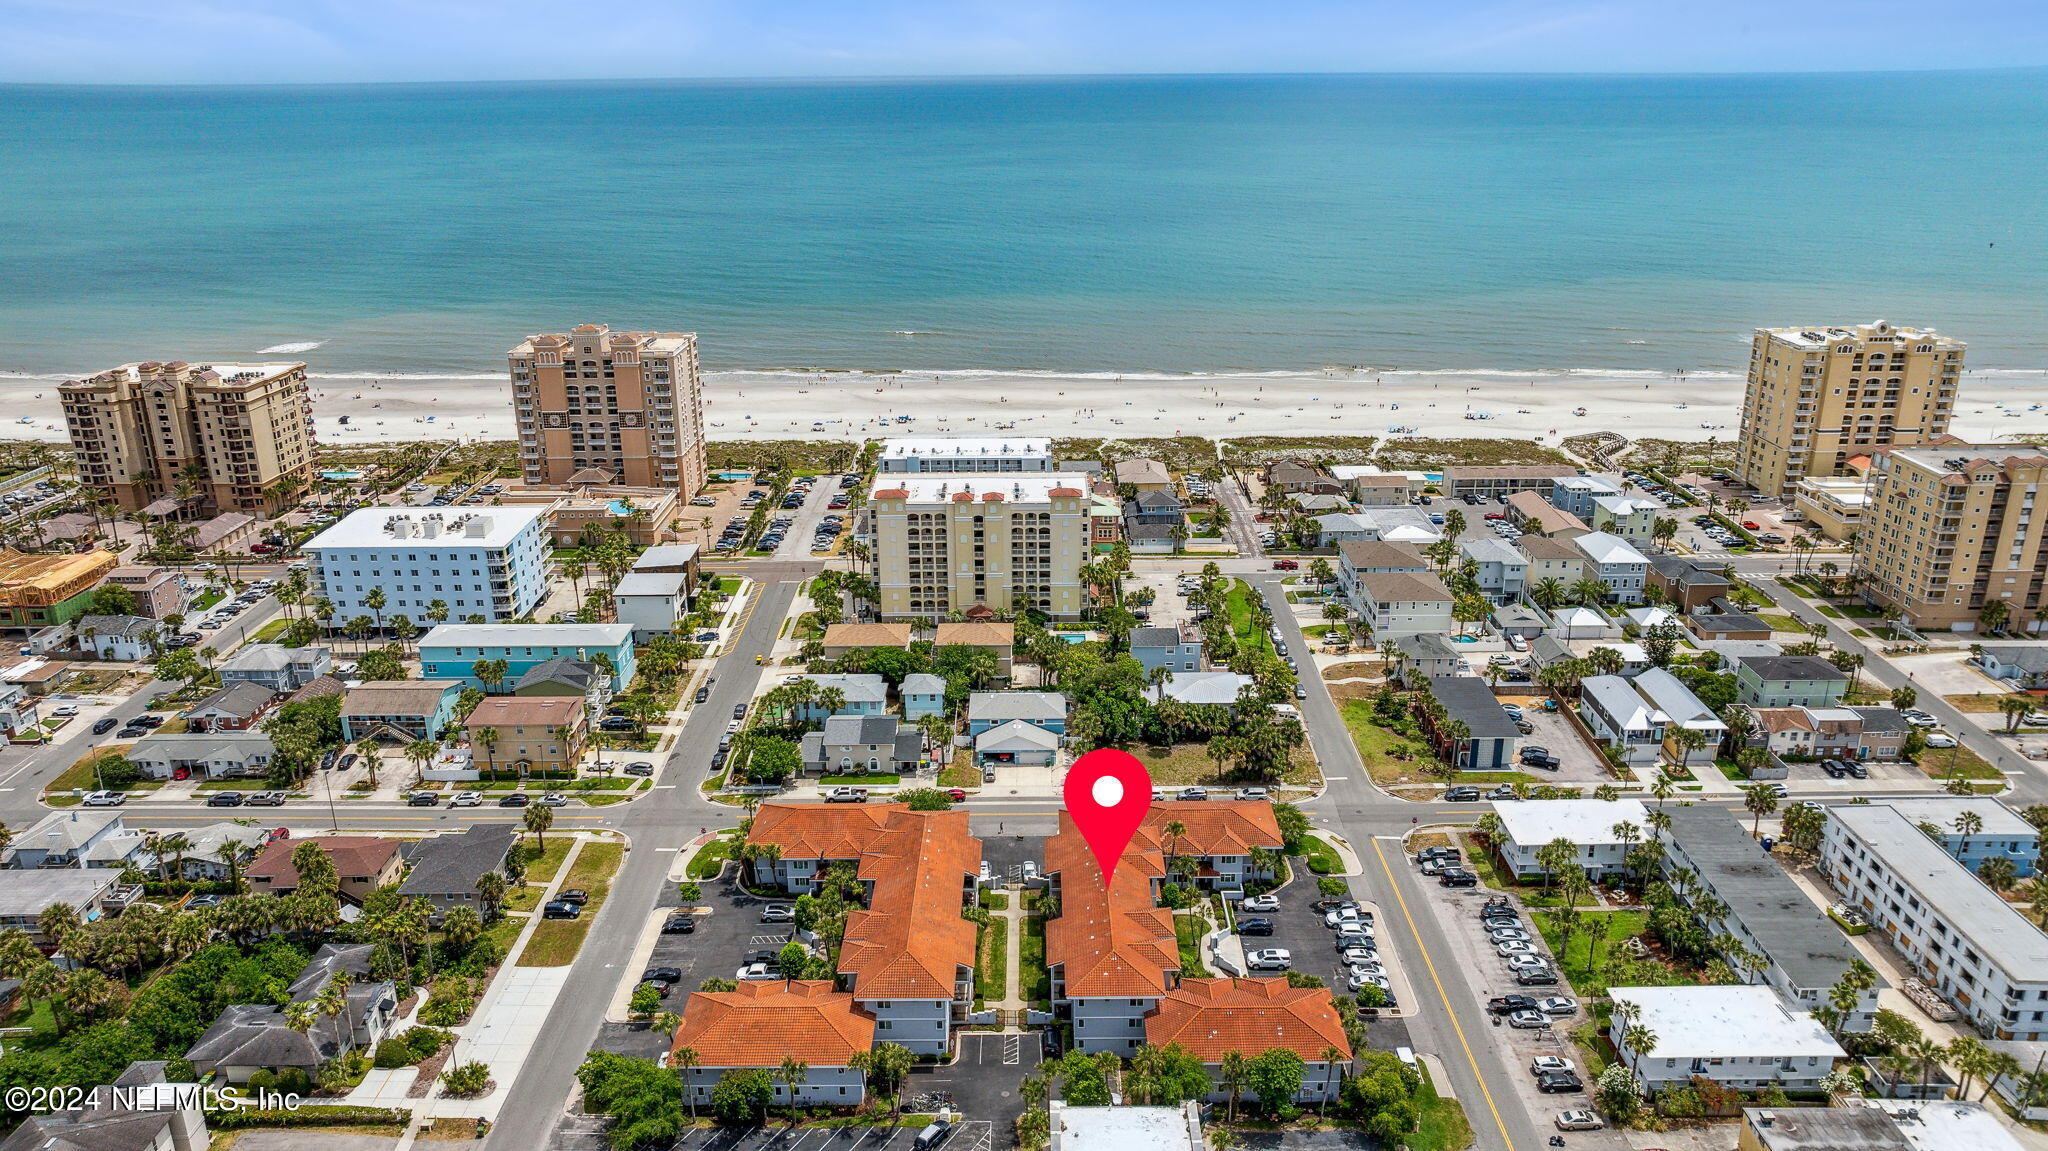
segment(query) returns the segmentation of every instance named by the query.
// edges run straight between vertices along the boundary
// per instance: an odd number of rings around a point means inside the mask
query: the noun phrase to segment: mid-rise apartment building
[[[2030,531],[2037,495],[2048,481],[2048,446],[1952,443],[1883,452],[1873,460],[1872,481],[1858,541],[1864,596],[1876,604],[1897,609],[1913,627],[1967,631],[1992,620],[1985,613],[2003,612],[2002,627],[2040,629],[2038,613],[2048,605],[2048,549],[2043,549],[2043,533]]]
[[[1078,474],[1029,472],[998,475],[989,473],[890,474],[879,480],[871,502],[874,574],[879,588],[879,610],[883,619],[940,618],[977,607],[1006,612],[1022,602],[1057,619],[1078,619],[1085,592],[1078,573],[1091,558],[1088,479]]]
[[[508,352],[523,477],[528,486],[602,482],[676,490],[683,501],[694,497],[706,483],[702,385],[694,333],[614,332],[604,325],[584,324],[567,333],[533,335]]]
[[[1180,983],[1181,964],[1171,910],[1157,903],[1166,863],[1156,828],[1141,826],[1123,852],[1107,885],[1089,846],[1066,811],[1059,812],[1059,832],[1044,842],[1047,889],[1059,912],[1047,922],[1045,961],[1051,973],[1050,997],[1056,1015],[1071,1022],[1074,1049],[1091,1053],[1105,1051],[1127,1056],[1147,1041],[1146,1019]]]
[[[2033,1041],[2048,1038],[2048,936],[1895,807],[1875,804],[1831,806],[1822,837],[1819,866],[1846,904],[1859,909],[1892,944],[1913,973],[1994,1038]]]
[[[546,595],[546,510],[532,507],[495,507],[473,511],[449,511],[372,507],[355,511],[305,544],[315,595],[335,604],[334,623],[337,627],[360,615],[386,621],[402,614],[417,624],[428,623],[445,608],[445,618],[464,620],[478,616],[488,623],[528,616]],[[382,605],[372,609],[367,600],[373,591],[383,593]]]
[[[1034,437],[985,438],[979,437],[895,437],[885,440],[879,461],[879,471],[886,473],[1048,472],[1054,470],[1050,439]]]
[[[1964,344],[1929,330],[1897,327],[1881,321],[1850,327],[1756,329],[1754,334],[1741,421],[1740,480],[1768,497],[1787,497],[1804,477],[1842,475],[1851,459],[1888,447],[1921,445],[1947,432],[1964,361]]]
[[[304,363],[211,364],[148,361],[126,365],[61,385],[59,390],[82,485],[133,511],[150,508],[161,517],[190,518],[230,511],[267,516],[286,510],[310,481],[315,437]]]

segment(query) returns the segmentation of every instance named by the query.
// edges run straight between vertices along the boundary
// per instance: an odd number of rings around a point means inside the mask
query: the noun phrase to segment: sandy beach
[[[1531,372],[1327,372],[1190,375],[1091,373],[1016,373],[706,372],[706,429],[711,440],[806,438],[860,439],[891,434],[964,434],[1010,432],[1027,435],[1110,437],[1387,436],[1516,438],[1547,443],[1595,430],[1614,430],[1633,438],[1730,439],[1736,436],[1742,379],[1733,373]],[[501,377],[350,377],[313,375],[318,436],[327,443],[510,439],[514,435],[508,383]],[[1980,372],[1966,374],[1953,431],[1968,438],[2048,437],[2048,370]],[[63,440],[56,376],[0,376],[0,437]]]

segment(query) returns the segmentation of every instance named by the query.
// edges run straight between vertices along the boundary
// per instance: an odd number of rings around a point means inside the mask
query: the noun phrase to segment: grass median
[[[542,920],[518,958],[517,967],[551,967],[568,965],[574,961],[593,922],[607,899],[611,878],[616,874],[625,848],[619,843],[587,841],[578,853],[563,883],[564,889],[583,889],[589,896],[581,916],[573,920]]]

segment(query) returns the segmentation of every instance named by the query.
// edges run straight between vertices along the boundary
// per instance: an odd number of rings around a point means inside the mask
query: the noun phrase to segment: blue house
[[[1008,691],[1004,692],[978,692],[970,694],[968,702],[969,736],[978,736],[990,729],[1012,721],[1020,720],[1059,735],[1065,733],[1067,704],[1064,696],[1057,692]]]
[[[902,699],[904,719],[913,721],[928,715],[944,715],[946,682],[942,677],[928,673],[917,673],[905,677],[899,691]]]
[[[454,679],[369,681],[348,689],[342,702],[340,718],[345,738],[351,742],[367,738],[389,738],[403,741],[436,738],[457,719],[457,707],[465,685]]]
[[[1131,630],[1129,641],[1130,652],[1149,673],[1162,667],[1170,672],[1193,672],[1203,670],[1204,646],[1200,631],[1191,627],[1180,629],[1170,627],[1144,627]]]
[[[423,678],[458,679],[467,686],[505,690],[536,665],[559,658],[596,662],[599,656],[607,657],[614,668],[614,683],[622,690],[633,681],[636,665],[631,624],[444,624],[432,629],[418,642]],[[472,669],[477,660],[505,660],[509,667],[503,684],[487,685],[476,678]]]
[[[797,718],[806,722],[821,721],[834,715],[877,716],[886,713],[887,683],[879,674],[859,673],[855,674],[817,674],[804,677],[822,690],[834,689],[841,693],[845,701],[835,709],[828,709],[816,704],[806,704],[798,709]]]

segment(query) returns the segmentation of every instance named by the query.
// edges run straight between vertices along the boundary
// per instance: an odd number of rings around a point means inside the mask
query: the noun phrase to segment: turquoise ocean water
[[[1411,369],[1736,369],[1752,325],[1879,319],[1934,325],[1970,341],[1974,368],[2048,367],[2048,71],[1859,76],[1620,78],[1219,78],[126,89],[0,87],[0,372],[68,372],[152,356],[218,359],[302,345],[319,371],[438,375],[494,372],[518,336],[586,321],[699,331],[707,366],[1097,371],[1281,371],[1342,364]]]

